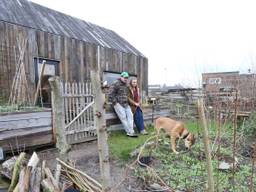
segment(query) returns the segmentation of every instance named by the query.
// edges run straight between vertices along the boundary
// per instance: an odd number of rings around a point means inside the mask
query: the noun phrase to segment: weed
[[[181,153],[177,155],[171,152],[170,147],[169,138],[163,137],[159,144],[158,148],[151,149],[150,153],[153,157],[153,162],[151,166],[163,180],[167,184],[173,189],[181,191],[205,191],[207,186],[207,171],[203,143],[200,134],[200,126],[195,122],[185,122],[190,131],[199,135],[196,142],[191,151],[182,151],[183,142],[180,142],[180,146],[178,146]],[[219,163],[227,158],[232,158],[232,145],[233,133],[231,125],[227,123],[225,126],[221,127],[220,154],[213,156],[212,162],[213,166],[213,173],[216,191],[217,191],[238,192],[249,191],[251,170],[250,159],[244,157],[238,153],[243,146],[242,144],[237,146],[237,154],[239,158],[239,166],[233,177],[232,170],[220,171],[218,168]],[[110,147],[111,151],[114,156],[124,160],[129,160],[129,153],[139,146],[143,144],[148,136],[142,136],[136,139],[132,138],[127,138],[123,132],[112,133],[110,140]],[[155,183],[157,182],[156,175],[149,170],[142,167],[136,167],[133,174],[142,180],[144,184]],[[212,143],[216,137],[217,130],[214,122],[209,123],[209,133]],[[150,128],[150,133],[154,135],[153,128]],[[244,133],[238,132],[238,137]],[[254,177],[253,182],[256,183],[256,177]],[[219,143],[215,143],[215,149],[218,144]]]

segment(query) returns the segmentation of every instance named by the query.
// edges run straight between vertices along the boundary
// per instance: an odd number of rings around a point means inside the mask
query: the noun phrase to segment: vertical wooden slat
[[[92,126],[93,121],[94,117],[93,112],[93,108],[90,108],[89,112],[90,110],[90,126]],[[87,93],[91,95],[92,93],[92,86],[90,81],[88,86],[89,88],[89,93]],[[88,97],[90,98],[90,103],[91,101],[92,103],[93,99],[92,97]]]
[[[65,37],[64,40],[64,61],[62,62],[64,62],[65,76],[64,74],[66,81],[69,81],[69,58],[68,54],[69,56],[68,43],[68,38]]]
[[[122,53],[122,60],[123,58],[122,62],[123,66],[123,71],[128,71],[129,73],[128,64],[128,54],[126,53]]]
[[[71,109],[72,113],[71,111],[72,119],[76,118],[75,117],[74,111],[75,113],[74,97],[70,97],[72,98],[71,101],[72,104],[71,105],[72,111]],[[71,85],[71,94],[74,95],[74,82],[72,82]],[[73,123],[72,128],[72,130],[75,130],[76,128],[76,123],[77,122]],[[76,140],[76,134],[73,134],[72,139],[75,140]]]
[[[76,115],[78,115],[80,111],[79,110],[79,97],[75,97],[76,112]],[[81,122],[80,119],[81,119],[80,116],[77,120],[77,128],[76,128],[79,132],[81,130],[80,123]],[[79,95],[78,84],[79,83],[75,83],[75,95]],[[80,139],[80,134],[78,134],[78,139]]]
[[[85,114],[85,126],[88,127],[89,126],[88,121],[89,123],[89,110],[87,110]],[[89,93],[88,92],[88,85],[87,80],[84,85],[85,90],[85,94]],[[88,97],[85,97],[85,100],[87,106],[89,102]],[[88,133],[87,131],[86,133],[85,131],[84,136],[87,137]]]
[[[79,106],[80,108],[79,113],[81,111],[84,106],[85,106],[84,102],[83,98],[84,100],[84,97],[79,97]],[[81,125],[80,123],[80,129],[84,129],[85,125],[84,127],[84,113],[81,117],[80,121]],[[83,85],[80,81],[79,83],[79,88],[80,94],[84,95],[82,94],[84,94]],[[81,134],[82,136],[83,138],[83,133]]]
[[[80,57],[80,77],[79,81],[84,81],[85,77],[83,76],[85,76],[84,63],[84,51],[83,47],[84,49],[83,43],[81,40],[79,43],[79,51],[80,55],[79,53]]]
[[[72,111],[72,105],[71,98],[69,97],[67,98],[68,104],[68,111],[69,121],[68,124],[72,119],[72,113],[71,115]],[[70,82],[67,82],[67,89],[68,87],[67,93],[71,95],[71,87]],[[73,140],[72,139],[71,135],[68,136],[69,140]],[[73,127],[68,127],[68,131],[70,131],[72,128]]]
[[[89,109],[86,114],[87,118],[86,116],[87,123],[86,121],[87,126],[90,126],[90,109]],[[90,94],[89,89],[89,85],[87,80],[86,85],[86,93],[89,94]],[[87,106],[90,102],[90,99],[91,98],[87,97]]]
[[[70,122],[69,117],[68,110],[69,112],[68,103],[68,98],[65,98],[65,123],[68,124]],[[68,89],[67,85],[67,82],[64,82],[65,95],[66,94],[68,94],[67,87]]]

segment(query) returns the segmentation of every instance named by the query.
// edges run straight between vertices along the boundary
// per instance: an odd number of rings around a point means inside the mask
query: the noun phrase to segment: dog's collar
[[[185,135],[184,135],[182,139],[186,139],[188,137],[189,133],[189,132]]]

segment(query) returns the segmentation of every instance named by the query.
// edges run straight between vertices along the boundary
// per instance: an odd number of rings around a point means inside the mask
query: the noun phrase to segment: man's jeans
[[[132,134],[134,133],[133,124],[133,114],[129,105],[128,105],[125,107],[122,106],[118,103],[114,105],[114,109],[121,122],[124,127],[125,130],[127,134]]]

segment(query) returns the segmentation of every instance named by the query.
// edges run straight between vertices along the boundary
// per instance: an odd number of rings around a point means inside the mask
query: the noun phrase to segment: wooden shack
[[[33,99],[43,59],[46,61],[46,65],[43,80],[43,88],[47,89],[48,77],[55,75],[59,76],[65,81],[83,81],[90,80],[90,69],[98,69],[102,72],[115,72],[128,71],[130,74],[137,75],[143,94],[147,94],[148,74],[148,59],[128,42],[123,38],[113,31],[68,15],[59,12],[26,0],[0,0],[0,97],[8,99],[16,71],[16,65],[20,57],[23,50],[22,60],[24,61],[24,67],[29,97]]]
[[[40,101],[43,102],[43,107],[47,107],[51,104],[49,78],[53,76],[59,76],[62,81],[72,84],[90,81],[90,70],[99,70],[102,80],[117,78],[122,71],[128,71],[132,76],[137,76],[143,96],[147,95],[148,79],[148,59],[128,42],[123,38],[113,31],[68,15],[61,13],[26,0],[0,0],[0,105],[11,98],[13,92],[16,93],[16,88],[19,87],[18,95],[22,95],[29,104],[33,104],[39,79],[41,80]],[[52,118],[51,109],[39,112],[9,113],[0,113],[0,145],[5,151],[9,151],[15,148],[27,148],[32,146],[49,144],[54,142]],[[44,65],[44,71],[41,78],[38,78]]]

